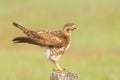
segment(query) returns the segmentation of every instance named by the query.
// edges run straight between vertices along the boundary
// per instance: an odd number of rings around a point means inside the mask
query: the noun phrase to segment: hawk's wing
[[[42,31],[37,31],[36,34],[31,37],[31,39],[38,43],[38,44],[46,46],[54,46],[59,47],[66,46],[69,42],[67,38],[62,35],[60,31],[44,31],[40,30]]]

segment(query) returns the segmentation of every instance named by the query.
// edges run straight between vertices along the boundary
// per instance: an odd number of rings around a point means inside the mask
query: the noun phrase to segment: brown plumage
[[[57,63],[59,59],[61,56],[69,46],[70,42],[70,38],[71,32],[75,29],[75,25],[72,23],[65,24],[62,30],[57,31],[45,30],[40,30],[36,31],[30,30],[14,22],[13,21],[13,25],[23,31],[24,34],[25,32],[26,36],[24,37],[17,37],[12,40],[16,43],[26,43],[38,45],[42,47],[46,47],[46,51],[45,53],[47,58],[52,61],[56,65],[57,69],[61,71],[62,70],[64,70],[57,64],[59,63]]]

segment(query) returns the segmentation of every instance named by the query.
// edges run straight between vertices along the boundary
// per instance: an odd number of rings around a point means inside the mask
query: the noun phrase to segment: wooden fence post
[[[78,75],[77,74],[66,71],[61,72],[59,71],[52,70],[50,78],[50,80],[78,80]]]

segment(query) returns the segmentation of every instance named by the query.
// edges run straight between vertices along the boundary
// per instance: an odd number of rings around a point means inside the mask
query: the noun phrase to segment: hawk
[[[60,59],[61,55],[63,55],[65,51],[69,48],[70,44],[70,37],[73,30],[76,29],[75,26],[75,24],[71,23],[69,23],[65,24],[63,28],[62,29],[57,31],[47,30],[37,30],[39,31],[30,30],[14,22],[13,21],[13,25],[21,30],[22,30],[22,32],[27,36],[21,37],[17,37],[12,40],[13,42],[18,43],[27,43],[37,45],[41,47],[45,47],[46,48],[45,51],[46,58],[53,62],[55,65],[57,69],[58,70],[60,71],[65,70],[59,66],[58,61]]]

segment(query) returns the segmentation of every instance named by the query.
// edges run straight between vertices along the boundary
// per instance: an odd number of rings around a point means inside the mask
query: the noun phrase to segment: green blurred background
[[[80,80],[120,80],[120,0],[0,0],[0,80],[49,80],[51,70],[54,68],[54,65],[49,61],[45,59],[44,54],[44,48],[41,48],[37,46],[26,44],[14,44],[10,41],[15,37],[24,35],[19,29],[15,28],[12,24],[13,21],[25,26],[30,29],[36,30],[41,29],[58,30],[62,28],[65,23],[67,23],[71,22],[76,24],[77,26],[77,30],[76,30],[72,33],[71,40],[71,46],[61,59],[60,62],[61,66],[65,68],[70,71],[78,74]]]

